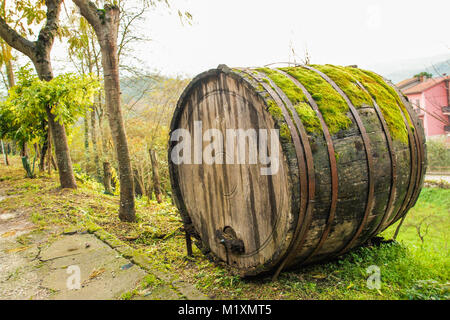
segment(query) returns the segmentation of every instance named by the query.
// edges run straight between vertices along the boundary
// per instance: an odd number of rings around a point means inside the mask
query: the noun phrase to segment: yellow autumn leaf
[[[323,279],[327,278],[327,275],[325,274],[319,273],[317,273],[312,276],[314,279]]]
[[[98,269],[93,270],[89,277],[89,279],[92,279],[100,275],[106,271],[106,269],[104,268],[103,268],[96,270]]]
[[[12,231],[6,232],[1,235],[2,238],[6,238],[12,236],[16,234],[16,231],[14,230]]]
[[[19,247],[7,250],[6,249],[6,253],[15,253],[23,251],[28,249],[29,248],[31,247],[29,246],[25,246],[23,247]]]

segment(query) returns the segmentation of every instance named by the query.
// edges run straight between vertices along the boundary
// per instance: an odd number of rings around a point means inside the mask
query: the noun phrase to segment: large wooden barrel
[[[273,68],[232,68],[222,65],[194,77],[180,98],[172,120],[169,147],[169,165],[174,199],[183,219],[187,232],[196,239],[199,246],[224,261],[239,274],[246,276],[270,271],[277,274],[283,269],[333,258],[365,242],[404,216],[415,203],[422,187],[426,164],[425,136],[421,123],[405,97],[391,83],[375,73],[352,67],[320,65]],[[279,133],[270,145],[258,143],[269,137],[268,133]],[[268,161],[255,155],[260,152],[273,157]],[[272,165],[275,170],[268,174],[266,169]],[[247,158],[239,158],[243,153]]]

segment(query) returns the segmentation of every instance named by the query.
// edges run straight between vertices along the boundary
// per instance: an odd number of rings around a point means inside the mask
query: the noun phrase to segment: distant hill
[[[424,58],[392,62],[380,64],[375,64],[369,68],[396,83],[402,80],[413,77],[414,75],[424,71],[433,74],[433,76],[440,76],[444,73],[450,74],[450,54],[443,55],[440,55]]]

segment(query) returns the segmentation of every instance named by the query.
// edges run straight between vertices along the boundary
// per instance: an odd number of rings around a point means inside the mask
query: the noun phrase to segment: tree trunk
[[[26,55],[30,58],[34,65],[40,80],[49,81],[53,79],[53,72],[51,64],[50,53],[59,27],[58,22],[61,9],[62,0],[46,0],[45,3],[47,8],[45,24],[40,31],[37,40],[33,42],[26,39],[8,26],[4,19],[0,17],[0,36],[12,47]],[[51,107],[47,105],[46,112],[48,119],[48,124],[52,134],[58,166],[60,182],[62,188],[76,188],[76,184],[73,172],[65,129],[64,125],[55,120],[55,116],[51,111]]]
[[[36,158],[40,158],[40,151],[38,147],[38,144],[35,143],[34,146],[35,152],[35,156]]]
[[[104,76],[104,82],[106,106],[110,126],[119,168],[120,192],[120,203],[119,218],[124,221],[135,221],[135,209],[133,176],[126,135],[120,104],[120,88],[119,77],[118,48],[117,43],[119,23],[119,7],[111,5],[106,5],[104,10],[98,10],[93,2],[85,0],[74,0],[74,2],[80,9],[81,13],[93,27],[97,36],[100,45],[102,56],[102,64]]]
[[[48,134],[48,142],[47,147],[48,145],[47,152],[47,167],[48,173],[49,175],[51,174],[51,170],[52,162],[51,164],[52,153],[51,136],[51,132],[49,127]]]
[[[97,144],[96,120],[96,117],[95,110],[92,110],[91,113],[91,119],[90,117],[91,123],[91,139],[93,147],[93,151],[94,159],[96,174],[97,178],[101,177],[99,161],[99,154]]]
[[[146,195],[148,199],[148,200],[152,200],[153,198],[153,192],[151,179],[149,174],[149,177],[148,186],[146,190]]]
[[[156,199],[158,203],[162,203],[162,198],[160,186],[159,173],[158,167],[157,156],[155,150],[149,149],[150,156],[152,168],[153,183],[153,187],[155,194]]]
[[[55,162],[55,160],[52,153],[50,153],[51,159],[51,163],[55,171],[57,171],[57,166]]]
[[[135,221],[134,186],[133,181],[133,177],[126,135],[120,105],[120,90],[117,53],[117,39],[118,11],[114,16],[116,22],[103,30],[101,40],[102,63],[104,71],[105,92],[109,123],[119,166],[120,194],[120,207],[119,216],[121,220],[128,221]]]
[[[71,161],[68,144],[67,138],[64,126],[57,121],[55,121],[55,116],[51,113],[49,108],[47,108],[48,123],[49,125],[55,151],[56,158],[57,168],[59,174],[60,182],[62,188],[77,188],[76,184]],[[49,154],[51,154],[51,150],[49,149]]]
[[[5,63],[5,65],[7,77],[8,84],[9,88],[12,88],[14,85],[15,87],[15,80],[12,63],[10,62],[12,61],[8,60]]]
[[[44,137],[44,141],[41,150],[40,158],[39,169],[40,171],[44,171],[45,169],[45,158],[49,145],[49,133],[47,129],[47,132],[45,136]]]
[[[85,167],[85,171],[88,172],[90,159],[89,154],[89,128],[88,117],[88,113],[86,110],[86,113],[84,117],[84,145],[86,160]]]
[[[133,169],[134,173],[134,177],[135,191],[135,195],[138,196],[142,196],[144,193],[139,173],[137,169]]]
[[[33,166],[33,170],[31,169],[28,156],[26,142],[23,142],[21,147],[21,151],[20,153],[23,166],[23,167],[26,172],[26,176],[29,178],[34,178],[34,173],[33,175],[34,167],[34,163]]]
[[[111,183],[112,175],[111,166],[109,162],[104,162],[103,164],[103,168],[104,174],[103,181],[105,189],[105,193],[108,194],[112,194]]]
[[[4,157],[5,165],[9,166],[8,153],[8,152],[9,151],[5,150],[5,146],[3,140],[0,140],[1,142],[1,146]]]

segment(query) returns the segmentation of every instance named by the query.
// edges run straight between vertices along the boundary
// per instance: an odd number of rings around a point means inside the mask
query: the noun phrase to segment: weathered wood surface
[[[177,143],[172,141],[169,145],[169,166],[175,202],[180,210],[187,231],[196,238],[204,251],[213,253],[242,275],[252,275],[267,271],[275,271],[333,257],[363,243],[402,217],[415,202],[420,191],[425,170],[425,139],[420,123],[405,98],[399,94],[407,111],[412,120],[414,128],[409,128],[409,144],[392,139],[380,110],[373,106],[352,107],[347,114],[353,124],[331,136],[322,118],[322,134],[307,133],[284,93],[263,72],[246,69],[232,70],[223,66],[198,75],[188,86],[179,100],[171,125],[171,133],[178,128],[185,128],[193,135],[195,121],[202,121],[203,131],[214,128],[224,132],[228,129],[278,129],[287,124],[290,131],[290,138],[280,138],[280,168],[277,174],[270,176],[260,176],[261,164],[173,164],[170,158],[171,151]],[[243,241],[243,252],[232,250],[223,244],[226,236]],[[316,92],[307,92],[300,82],[293,79],[293,83],[300,87],[308,98],[310,107],[320,116],[320,112],[311,96]],[[277,119],[268,112],[270,99],[283,110],[283,119]],[[203,142],[204,148],[210,142]],[[346,94],[335,88],[342,95]]]

